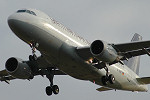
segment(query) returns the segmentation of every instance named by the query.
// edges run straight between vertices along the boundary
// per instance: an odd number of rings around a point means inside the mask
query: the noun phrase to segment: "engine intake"
[[[91,50],[92,55],[101,61],[108,63],[112,63],[120,60],[119,57],[119,56],[116,51],[112,46],[112,45],[109,44],[103,41],[99,40],[95,40],[91,45],[90,48],[90,52]]]
[[[12,72],[16,70],[18,65],[18,63],[17,59],[13,58],[9,58],[6,63],[6,67],[7,71]]]
[[[10,58],[6,61],[5,66],[7,72],[11,75],[16,78],[23,79],[29,79],[33,78],[32,72],[30,68],[26,62],[25,63],[22,59],[11,57],[13,58]]]
[[[91,51],[93,55],[98,55],[103,51],[104,47],[104,45],[102,41],[98,40],[97,40],[93,42],[91,46]]]

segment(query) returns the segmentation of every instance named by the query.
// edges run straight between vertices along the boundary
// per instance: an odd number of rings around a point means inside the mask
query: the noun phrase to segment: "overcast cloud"
[[[9,15],[10,15],[19,9],[24,8],[35,8],[42,11],[46,13],[50,16],[66,26],[71,29],[79,35],[83,37],[91,42],[96,39],[100,39],[112,43],[121,43],[130,41],[134,33],[138,33],[142,35],[144,40],[150,40],[150,0],[0,0],[0,63],[0,70],[4,69],[5,63],[7,59],[13,56],[21,58],[27,61],[29,53],[31,55],[31,50],[29,46],[22,41],[13,34],[7,24],[7,19]],[[49,83],[48,79],[39,76],[34,79],[30,81],[24,80],[19,80],[11,81],[11,84],[9,85],[3,82],[0,83],[0,99],[3,100],[64,100],[109,100],[142,100],[140,99],[148,100],[150,96],[150,93],[139,93],[119,91],[97,92],[96,89],[100,87],[90,82],[78,80],[70,77],[71,76],[56,76],[53,82],[60,87],[60,94],[49,97],[45,94],[45,88]],[[143,56],[141,59],[140,76],[150,76],[150,58],[147,56]]]

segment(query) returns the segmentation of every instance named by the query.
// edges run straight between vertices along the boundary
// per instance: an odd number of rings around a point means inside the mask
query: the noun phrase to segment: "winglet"
[[[96,90],[100,92],[111,90],[114,90],[106,87],[101,87],[97,89]]]

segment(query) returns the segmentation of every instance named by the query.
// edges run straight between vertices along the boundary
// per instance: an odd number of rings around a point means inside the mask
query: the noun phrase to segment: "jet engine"
[[[103,41],[99,40],[96,40],[91,44],[90,49],[90,50],[93,56],[97,58],[98,60],[108,63],[112,63],[117,62],[121,59],[118,58],[121,57],[117,54],[116,50],[112,47],[113,46]]]
[[[32,79],[33,77],[32,72],[29,66],[26,62],[21,59],[12,57],[13,58],[10,58],[6,61],[5,66],[7,72],[11,75],[16,78],[23,79]]]

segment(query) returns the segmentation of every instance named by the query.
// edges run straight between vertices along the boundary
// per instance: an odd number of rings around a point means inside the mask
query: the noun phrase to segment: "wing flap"
[[[141,84],[150,84],[150,77],[144,77],[140,78],[136,78],[137,81]]]
[[[149,48],[147,49],[142,49],[130,51],[128,51],[124,53],[121,54],[125,55],[126,58],[131,58],[137,56],[146,54],[150,56],[150,52],[149,54],[150,50]],[[121,60],[126,60],[124,58]]]

